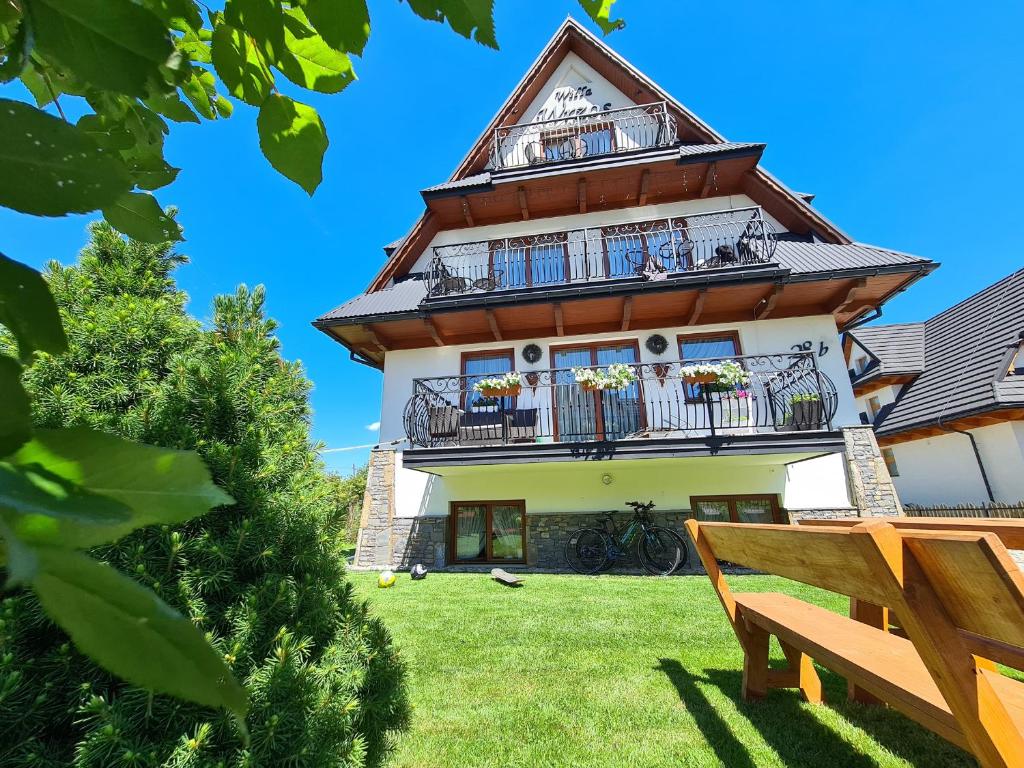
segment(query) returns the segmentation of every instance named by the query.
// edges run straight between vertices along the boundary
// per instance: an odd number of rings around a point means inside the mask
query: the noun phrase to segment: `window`
[[[462,373],[464,377],[463,386],[465,393],[463,399],[463,407],[469,407],[483,395],[474,391],[473,387],[476,382],[487,377],[511,372],[514,368],[514,349],[462,353]]]
[[[855,366],[855,371],[858,375],[864,372],[868,364],[868,356],[860,356],[856,359]]]
[[[639,358],[637,342],[608,342],[603,343],[552,348],[551,353],[552,368],[556,369],[554,376],[554,408],[556,441],[618,440],[638,431],[643,426],[645,415],[639,380],[620,390],[584,391],[576,381],[571,369],[575,367],[606,366],[616,363],[635,364]]]
[[[696,520],[710,522],[761,523],[766,524],[783,522],[777,496],[772,494],[763,495],[737,495],[691,496],[691,510]]]
[[[1016,352],[1012,357],[1007,375],[1024,376],[1024,342],[1018,348]]]
[[[450,512],[451,522],[449,557],[455,562],[525,562],[525,502],[521,500],[509,501],[482,501],[452,502]]]
[[[679,352],[680,360],[685,364],[689,361],[711,358],[724,359],[732,358],[741,354],[741,348],[738,333],[733,331],[708,334],[682,335],[678,337]],[[684,385],[686,389],[686,398],[690,401],[700,400],[701,395],[701,385]]]
[[[891,477],[898,477],[899,475],[898,467],[896,461],[893,450],[890,448],[883,448],[881,452],[883,459]]]

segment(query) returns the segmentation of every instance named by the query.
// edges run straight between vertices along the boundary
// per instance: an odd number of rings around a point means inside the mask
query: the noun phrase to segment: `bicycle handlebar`
[[[625,502],[627,506],[631,507],[636,511],[642,510],[649,511],[657,505],[651,500],[645,504],[641,502],[637,501],[629,501]]]

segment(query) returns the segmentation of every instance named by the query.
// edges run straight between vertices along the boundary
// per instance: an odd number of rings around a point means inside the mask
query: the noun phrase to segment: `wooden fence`
[[[905,515],[912,517],[962,517],[985,518],[1024,518],[1024,502],[1014,504],[966,505],[946,505],[930,506],[904,505]]]

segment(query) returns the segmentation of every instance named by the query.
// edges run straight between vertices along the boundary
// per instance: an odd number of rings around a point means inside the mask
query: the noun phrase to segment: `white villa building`
[[[658,521],[680,530],[686,518],[780,523],[801,515],[892,514],[900,509],[870,426],[864,426],[848,372],[841,333],[938,266],[932,261],[857,242],[759,165],[764,144],[730,142],[579,25],[569,19],[562,25],[447,181],[421,191],[426,210],[405,237],[385,247],[387,261],[366,291],[317,319],[314,325],[346,348],[352,360],[383,372],[380,444],[373,452],[356,559],[356,567],[503,564],[559,569],[565,535],[630,500],[655,501]],[[739,384],[696,383],[683,377],[683,366],[735,360],[744,371]],[[619,363],[629,370],[616,386],[588,389],[586,378]],[[513,373],[511,386],[491,396],[476,386],[482,378]]]

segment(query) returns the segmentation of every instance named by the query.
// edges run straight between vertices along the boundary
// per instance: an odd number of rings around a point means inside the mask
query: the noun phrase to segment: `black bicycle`
[[[601,527],[583,528],[570,535],[565,546],[565,556],[570,568],[581,574],[592,575],[610,567],[619,560],[627,557],[629,545],[635,540],[637,556],[642,567],[652,575],[668,576],[687,564],[688,550],[682,537],[670,529],[652,524],[648,515],[655,505],[652,500],[645,504],[637,501],[625,503],[634,510],[634,515],[622,530],[615,523],[613,512],[604,513],[601,518]]]

